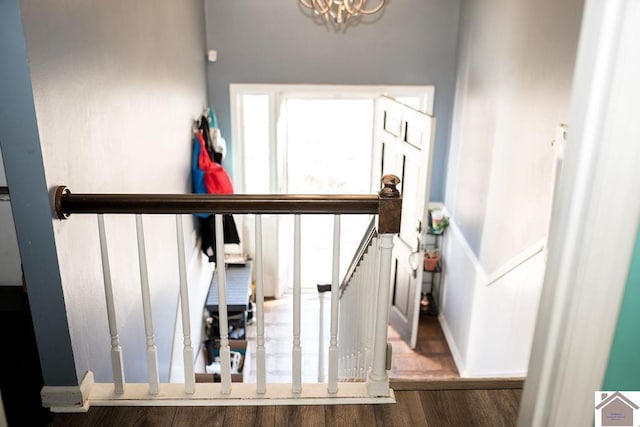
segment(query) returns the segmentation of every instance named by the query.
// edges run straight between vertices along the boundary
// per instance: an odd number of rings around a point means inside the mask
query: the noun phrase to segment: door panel
[[[400,231],[395,237],[392,257],[391,298],[389,318],[390,324],[413,349],[416,345],[419,316],[419,305],[422,277],[423,243],[426,237],[426,227],[428,212],[429,191],[435,122],[434,118],[397,102],[391,98],[384,96],[376,100],[374,127],[374,137],[373,182],[378,183],[381,176],[388,174],[397,175],[401,180],[399,187],[403,199]]]
[[[393,111],[385,111],[384,118],[384,130],[394,137],[398,137],[401,135],[402,125],[401,117]]]
[[[423,205],[419,204],[415,195],[422,190],[424,183],[420,183],[421,175],[421,166],[415,160],[405,157],[404,168],[404,185],[402,193],[403,197],[401,226],[399,238],[406,244],[415,248],[415,239],[420,236],[416,235],[417,218],[422,215]]]
[[[412,305],[411,291],[412,283],[412,270],[409,265],[405,261],[411,253],[411,249],[399,241],[397,250],[394,251],[392,258],[392,264],[394,267],[392,274],[393,291],[392,292],[392,305],[398,313],[406,319],[410,318],[410,312]]]

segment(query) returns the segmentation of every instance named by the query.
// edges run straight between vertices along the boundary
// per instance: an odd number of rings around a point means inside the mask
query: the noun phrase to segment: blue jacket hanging
[[[209,120],[203,115],[198,125],[198,129],[194,132],[191,170],[193,193],[199,194],[228,193],[233,192],[230,178],[227,183],[230,190],[225,190],[211,185],[207,170],[202,169],[201,165],[215,163],[228,179],[228,176],[221,165],[222,155],[209,148],[211,141]],[[215,235],[216,237],[215,215],[203,213],[195,215],[198,221],[198,230],[201,241],[201,250],[207,256],[210,262],[216,262]],[[223,214],[223,232],[225,244],[239,244],[241,240],[232,214]],[[201,162],[204,155],[207,161]],[[215,114],[212,121],[215,122]],[[209,155],[213,151],[214,156]]]
[[[192,189],[193,193],[200,194],[207,194],[207,190],[204,181],[205,172],[199,168],[199,160],[201,148],[197,134],[194,134],[193,143],[193,151],[191,167],[192,185]],[[202,213],[204,214],[194,214],[201,218],[205,218],[210,216],[210,214]]]

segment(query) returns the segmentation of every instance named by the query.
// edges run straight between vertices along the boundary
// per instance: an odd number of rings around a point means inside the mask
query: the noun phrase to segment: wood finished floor
[[[390,375],[396,398],[396,404],[364,405],[226,407],[92,407],[86,414],[50,414],[48,426],[259,426],[364,426],[495,427],[516,425],[523,384],[523,380],[505,379],[472,380],[459,377],[449,349],[436,317],[422,315],[417,346],[413,351],[400,339],[393,329],[389,328],[389,341],[392,345],[394,354]],[[267,382],[291,382],[291,329],[292,313],[290,295],[286,298],[265,302],[265,335],[267,351]],[[303,293],[302,314],[303,382],[317,382],[317,371],[319,326],[319,302],[315,293]],[[256,324],[250,324],[247,328],[249,359],[244,382],[255,382],[255,366]],[[328,341],[328,318],[326,322],[325,337]]]
[[[52,414],[48,426],[231,426],[352,426],[390,426],[467,427],[472,426],[485,427],[516,426],[521,389],[496,389],[492,390],[450,390],[396,391],[396,404],[372,405],[283,406],[243,407],[92,407],[86,414]]]
[[[389,328],[388,341],[393,347],[392,365],[389,375],[393,379],[421,380],[455,378],[460,377],[437,317],[428,315],[421,315],[419,324],[418,341],[416,348],[412,350],[399,336],[393,328]],[[293,312],[292,295],[286,293],[283,298],[265,302],[265,345],[267,349],[267,382],[276,383],[291,383],[292,324]],[[317,382],[318,374],[319,318],[319,300],[316,292],[302,292],[302,332],[301,336],[303,355],[303,382]],[[256,382],[256,326],[254,322],[247,327],[247,335],[249,359],[248,369],[245,373],[245,382]],[[329,300],[327,296],[324,305],[325,342],[329,342]]]

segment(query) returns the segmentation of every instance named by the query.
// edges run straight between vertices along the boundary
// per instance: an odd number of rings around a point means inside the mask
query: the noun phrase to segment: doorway
[[[403,103],[425,112],[432,112],[434,86],[383,86],[281,85],[232,84],[230,89],[232,120],[232,138],[234,142],[233,171],[234,187],[244,194],[274,193],[345,194],[370,194],[378,191],[378,179],[372,180],[374,100],[384,93]],[[293,218],[281,217],[264,218],[265,248],[265,295],[279,298],[291,286]],[[331,234],[332,217],[319,215],[302,217],[302,248],[301,271],[303,288],[314,289],[317,283],[327,282],[331,276]],[[365,230],[370,218],[345,215],[342,220],[340,272],[344,273]],[[252,255],[253,220],[248,217],[241,221],[243,252]]]

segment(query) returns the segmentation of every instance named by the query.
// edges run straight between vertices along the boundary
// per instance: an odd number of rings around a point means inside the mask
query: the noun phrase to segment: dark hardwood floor
[[[242,407],[92,407],[84,414],[54,414],[41,407],[39,393],[42,383],[33,333],[26,300],[19,299],[20,310],[0,310],[5,337],[11,337],[11,342],[20,343],[24,353],[4,352],[4,356],[15,355],[13,360],[4,360],[0,384],[9,426],[207,426],[211,425],[240,426],[268,425],[273,426],[437,426],[515,426],[523,383],[522,379],[460,379],[436,316],[421,316],[418,344],[415,350],[411,350],[390,328],[389,337],[394,353],[392,369],[390,375],[397,402],[393,404],[374,405],[282,406]],[[265,320],[272,347],[286,346],[267,367],[272,371],[267,381],[291,381],[283,371],[290,369],[286,358],[290,353],[290,337],[278,338],[279,332],[290,330],[291,314],[285,302],[269,302]],[[312,309],[317,297],[306,295],[305,328],[308,341],[306,352],[308,358],[317,357],[317,320],[318,308]],[[255,344],[255,323],[247,327],[249,345]],[[317,364],[305,373],[310,383],[317,379]],[[255,362],[247,373],[247,380],[255,381]]]
[[[397,391],[395,404],[373,405],[282,406],[242,407],[94,407],[84,414],[56,414],[51,416],[49,426],[235,426],[397,426],[461,427],[474,426],[485,427],[516,426],[521,389],[496,389],[492,390],[447,390]]]
[[[393,352],[391,369],[389,373],[391,379],[406,380],[425,380],[459,378],[460,376],[441,327],[436,316],[421,313],[419,323],[417,344],[415,349],[411,349],[408,344],[404,342],[393,328],[389,328],[388,341],[392,346]]]

